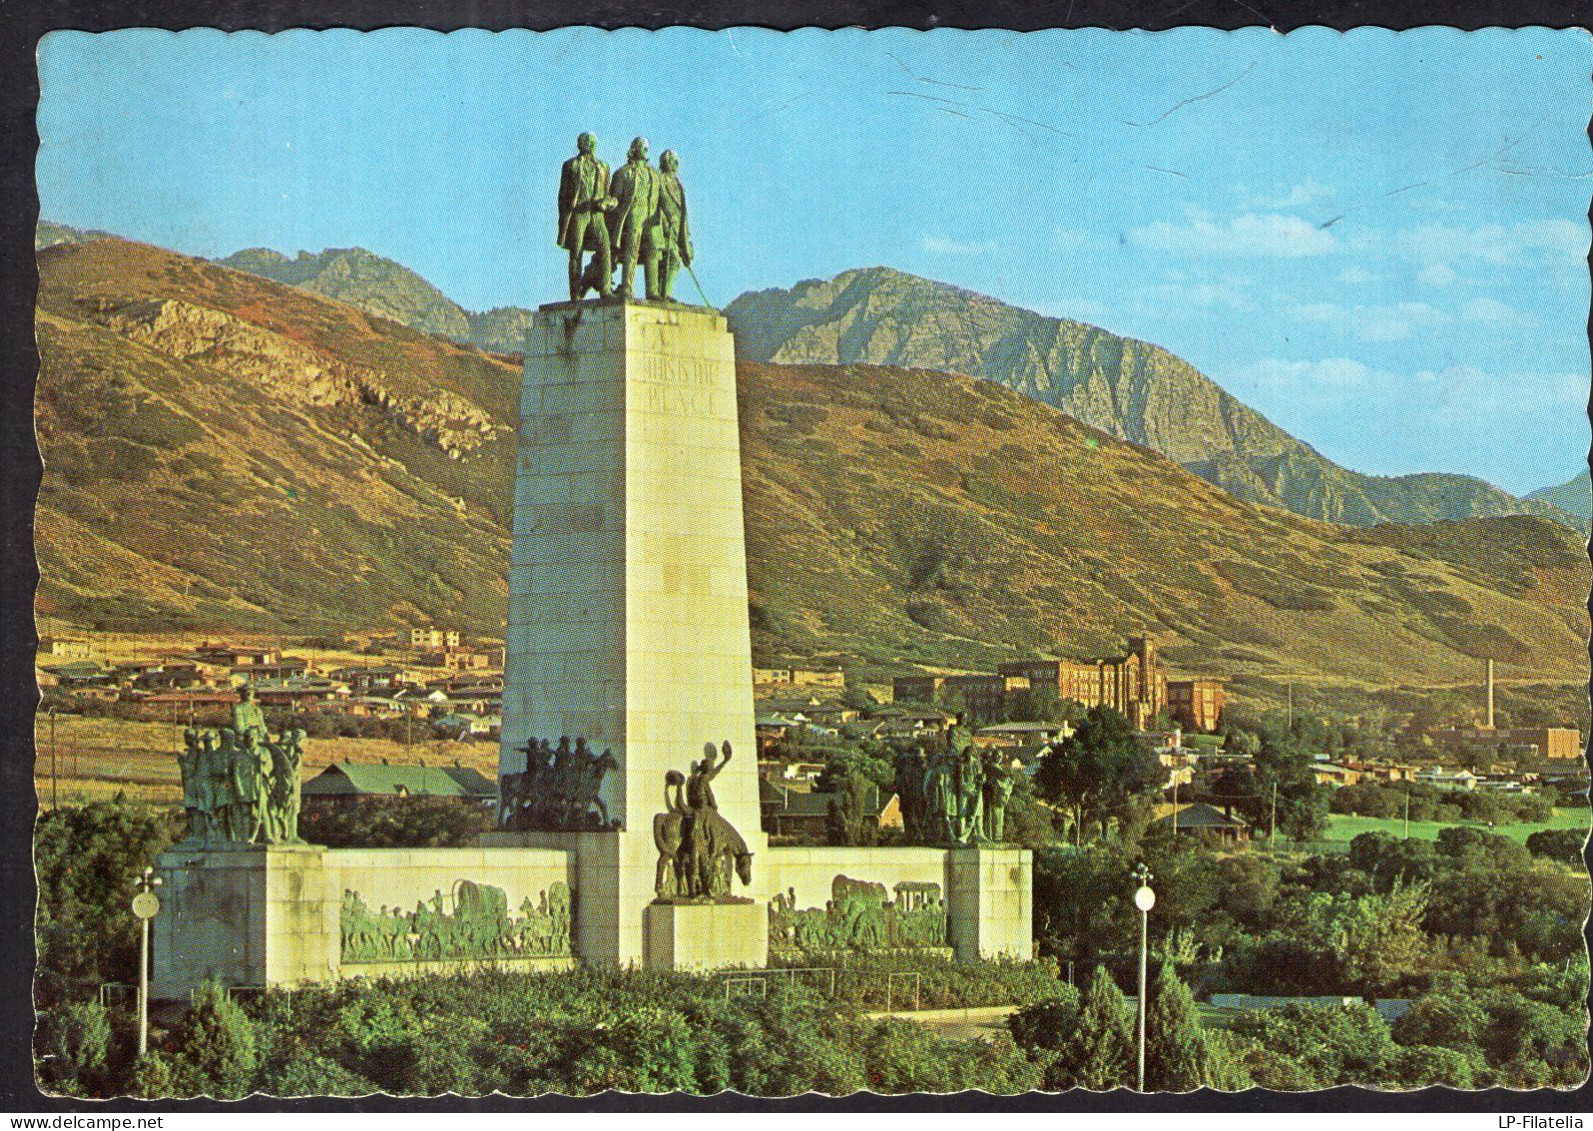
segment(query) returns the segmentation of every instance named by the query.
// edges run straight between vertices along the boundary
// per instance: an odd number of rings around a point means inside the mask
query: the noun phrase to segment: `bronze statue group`
[[[262,710],[249,686],[242,687],[234,707],[232,725],[217,732],[189,728],[185,733],[185,750],[178,755],[188,827],[185,842],[204,845],[300,843],[297,829],[301,798],[300,771],[303,764],[305,731],[285,728],[275,740],[270,737]]]
[[[430,901],[418,901],[412,913],[384,905],[373,914],[357,892],[343,891],[340,920],[342,962],[347,963],[458,960],[527,957],[557,957],[570,955],[572,899],[568,885],[556,881],[533,903],[529,896],[522,900],[517,917],[509,915],[507,894],[500,888],[462,879],[455,883],[451,901],[438,889]]]
[[[959,847],[1003,843],[1005,835],[1005,810],[1014,786],[1009,760],[997,749],[981,754],[973,745],[961,718],[958,725],[949,730],[944,746],[928,757],[922,745],[898,754],[896,761],[896,790],[902,812],[905,839],[913,843]]]
[[[617,265],[622,273],[617,294],[628,299],[633,296],[635,271],[641,264],[647,300],[670,301],[675,277],[683,265],[689,272],[693,257],[684,190],[678,177],[679,157],[666,149],[656,169],[648,163],[648,141],[638,136],[630,145],[626,163],[611,174],[608,164],[596,156],[596,137],[582,132],[577,141],[578,154],[563,164],[558,199],[558,246],[569,252],[569,285],[571,302],[579,301],[591,289],[602,299],[614,295],[613,272]],[[583,259],[589,251],[593,258],[583,266]]]
[[[573,745],[565,735],[555,747],[547,741],[533,738],[521,750],[527,762],[525,771],[501,775],[498,827],[505,830],[545,829],[571,831],[612,828],[605,803],[599,795],[604,776],[618,764],[609,749],[598,755],[589,749],[584,738],[578,738]]]
[[[671,769],[665,776],[665,812],[654,816],[653,829],[655,845],[659,853],[655,878],[655,895],[661,901],[732,901],[732,871],[745,884],[751,884],[752,853],[742,837],[719,812],[711,783],[732,757],[731,745],[726,741],[719,752],[708,742],[703,760],[692,765],[690,776]]]

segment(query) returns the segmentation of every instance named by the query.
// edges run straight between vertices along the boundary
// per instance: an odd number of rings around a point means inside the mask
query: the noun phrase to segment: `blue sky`
[[[1357,471],[1466,471],[1520,492],[1567,479],[1586,459],[1588,374],[1589,37],[1581,31],[1215,32],[700,32],[437,33],[403,29],[374,33],[56,32],[42,42],[39,177],[42,216],[212,257],[259,245],[290,252],[359,245],[407,264],[470,309],[559,299],[565,270],[553,240],[557,169],[585,128],[616,165],[635,133],[681,153],[703,286],[721,306],[739,293],[881,263],[1167,346],[1294,434]]]

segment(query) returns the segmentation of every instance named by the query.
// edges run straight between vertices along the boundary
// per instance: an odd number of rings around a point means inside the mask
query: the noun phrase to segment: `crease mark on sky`
[[[1209,99],[1229,89],[1250,74],[1258,64],[1253,60],[1242,73],[1215,89],[1182,100],[1154,119],[1143,124],[1144,128],[1158,124],[1177,111],[1192,104]],[[1139,128],[1142,124],[1126,120],[1124,124]]]
[[[985,88],[981,87],[947,82],[922,76],[915,72],[893,53],[885,52],[902,70],[917,81],[932,85],[975,92],[982,92]]]
[[[1491,154],[1462,167],[1448,170],[1442,174],[1442,179],[1449,179],[1470,171],[1487,166],[1502,174],[1515,172],[1497,163],[1500,157],[1526,140],[1528,136],[1543,125],[1553,115],[1545,114],[1515,137],[1507,140],[1505,144]],[[1431,180],[1423,180],[1380,193],[1378,200],[1368,200],[1349,206],[1331,219],[1316,225],[1319,230],[1324,230],[1350,214],[1373,206],[1380,201],[1431,184]],[[1581,174],[1560,174],[1577,180],[1593,176],[1593,171]]]

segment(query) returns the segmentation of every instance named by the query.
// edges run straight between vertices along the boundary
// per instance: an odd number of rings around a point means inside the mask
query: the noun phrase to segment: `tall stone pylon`
[[[585,738],[594,751],[612,750],[620,767],[604,780],[603,799],[620,831],[533,835],[530,842],[568,845],[577,851],[577,945],[584,959],[628,964],[646,962],[644,911],[655,895],[654,815],[663,812],[666,772],[688,773],[707,743],[731,742],[734,757],[712,784],[720,811],[758,853],[766,844],[760,825],[733,338],[717,311],[677,304],[606,301],[550,304],[538,309],[529,332],[523,377],[510,577],[500,774],[523,770],[526,739]],[[735,895],[762,896],[737,880]]]

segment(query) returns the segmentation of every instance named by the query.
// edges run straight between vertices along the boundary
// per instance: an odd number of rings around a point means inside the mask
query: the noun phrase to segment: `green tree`
[[[1583,844],[1588,835],[1581,829],[1544,829],[1531,834],[1526,838],[1525,847],[1534,855],[1576,866],[1583,864]]]
[[[1131,1017],[1126,999],[1104,966],[1096,966],[1081,1005],[1077,1029],[1068,1049],[1067,1064],[1074,1084],[1087,1090],[1102,1091],[1133,1084],[1136,1055]]]
[[[1025,1006],[1009,1015],[1007,1023],[1014,1042],[1039,1069],[1042,1075],[1042,1087],[1049,1091],[1061,1091],[1073,1086],[1071,1067],[1067,1059],[1068,1047],[1077,1030],[1079,1015],[1079,995],[1073,986],[1063,985],[1057,997]]]
[[[97,802],[81,807],[64,807],[42,814],[35,829],[34,856],[39,889],[36,931],[39,952],[36,983],[37,1002],[42,1009],[67,1000],[87,1000],[103,983],[137,981],[140,925],[130,910],[131,880],[180,836],[181,813],[118,802]]]
[[[1095,823],[1104,838],[1109,822],[1134,797],[1157,790],[1166,779],[1166,771],[1126,717],[1110,707],[1092,707],[1073,735],[1042,760],[1037,779],[1041,794],[1049,800],[1069,807],[1079,830]]]
[[[1407,886],[1397,879],[1388,895],[1368,895],[1355,899],[1337,917],[1333,938],[1334,948],[1340,956],[1344,977],[1352,984],[1373,992],[1384,991],[1403,977],[1420,969],[1430,947],[1421,926],[1428,906],[1428,887],[1420,883]]]
[[[1146,1088],[1152,1091],[1189,1092],[1207,1083],[1207,1053],[1192,994],[1187,986],[1179,979],[1172,963],[1164,960],[1148,988],[1146,1007]]]

